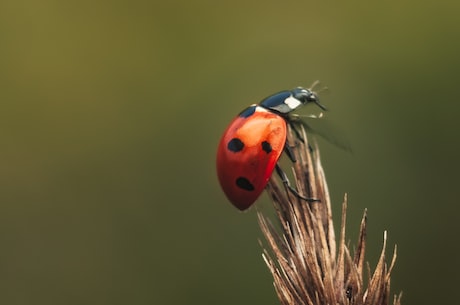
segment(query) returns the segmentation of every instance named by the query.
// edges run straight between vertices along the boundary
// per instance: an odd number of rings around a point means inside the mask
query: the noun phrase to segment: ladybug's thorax
[[[310,102],[318,103],[318,98],[316,94],[310,90],[300,87],[290,90],[282,91],[268,97],[261,101],[259,105],[269,110],[273,111],[282,115],[287,114],[295,110],[301,106]]]

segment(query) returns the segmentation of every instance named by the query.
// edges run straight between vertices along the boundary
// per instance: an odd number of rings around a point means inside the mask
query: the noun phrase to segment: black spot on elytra
[[[263,150],[268,154],[272,151],[272,148],[269,142],[265,141],[264,140],[261,144]]]
[[[244,144],[241,140],[237,138],[233,138],[228,142],[227,147],[230,151],[234,152],[238,152],[242,150],[244,148]]]
[[[239,117],[246,118],[247,118],[254,114],[255,111],[257,106],[255,105],[253,106],[251,106],[242,111],[239,115]]]
[[[253,191],[254,189],[254,187],[247,178],[243,177],[240,177],[236,179],[236,184],[238,187],[247,191]]]

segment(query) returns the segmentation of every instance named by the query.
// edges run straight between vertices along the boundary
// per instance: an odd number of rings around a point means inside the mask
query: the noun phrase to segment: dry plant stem
[[[262,213],[258,212],[259,223],[267,241],[269,249],[264,249],[263,257],[273,276],[275,289],[282,305],[354,304],[367,304],[378,305],[389,304],[390,294],[390,274],[396,259],[396,247],[389,267],[385,261],[386,231],[384,235],[382,254],[372,275],[369,266],[364,268],[364,257],[366,246],[366,210],[363,216],[360,227],[360,233],[354,256],[350,254],[349,247],[345,242],[345,230],[347,197],[344,198],[339,240],[337,248],[331,209],[331,203],[324,173],[321,165],[318,148],[313,151],[309,148],[305,131],[303,131],[304,142],[295,139],[290,131],[288,141],[292,147],[297,159],[293,169],[296,186],[300,194],[308,198],[320,199],[318,201],[308,202],[295,196],[277,179],[272,177],[268,185],[267,190],[273,201],[279,223],[275,225]],[[400,305],[401,294],[394,297],[393,304]],[[362,275],[366,269],[366,276]]]

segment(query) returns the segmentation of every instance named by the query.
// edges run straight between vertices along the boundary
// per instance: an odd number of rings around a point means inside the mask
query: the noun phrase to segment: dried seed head
[[[273,201],[280,226],[274,226],[268,218],[258,211],[259,223],[270,249],[264,249],[263,257],[274,278],[274,285],[281,304],[288,305],[351,304],[388,305],[390,297],[390,274],[396,260],[396,247],[389,267],[385,261],[386,233],[384,233],[383,246],[380,258],[372,275],[369,266],[366,270],[368,275],[363,275],[366,240],[366,210],[361,221],[359,240],[354,255],[350,254],[349,248],[345,243],[345,230],[347,197],[344,198],[339,240],[337,249],[332,216],[330,199],[324,173],[322,168],[318,149],[311,150],[304,130],[303,141],[295,140],[291,132],[289,134],[289,142],[297,160],[293,169],[297,189],[304,197],[319,199],[319,201],[308,202],[294,195],[276,179],[272,177],[267,188],[269,194]],[[400,305],[401,294],[393,298],[393,305]]]

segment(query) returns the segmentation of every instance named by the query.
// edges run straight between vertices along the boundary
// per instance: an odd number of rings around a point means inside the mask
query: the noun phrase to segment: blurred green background
[[[262,260],[255,209],[242,214],[229,204],[219,188],[214,167],[216,146],[225,126],[243,107],[279,90],[308,85],[319,78],[331,90],[322,94],[322,101],[331,110],[325,115],[350,141],[354,154],[349,154],[319,139],[322,157],[332,195],[337,223],[344,192],[349,194],[348,232],[353,244],[363,210],[369,208],[368,260],[374,268],[382,242],[383,230],[389,230],[389,254],[398,243],[398,259],[392,282],[393,293],[404,292],[403,304],[455,304],[460,267],[456,255],[460,226],[458,196],[459,144],[460,2],[456,1],[230,1],[7,1],[0,2],[0,304],[278,304],[269,273]],[[266,194],[257,203],[259,210],[272,210]],[[307,107],[302,113],[317,113],[317,109]]]

